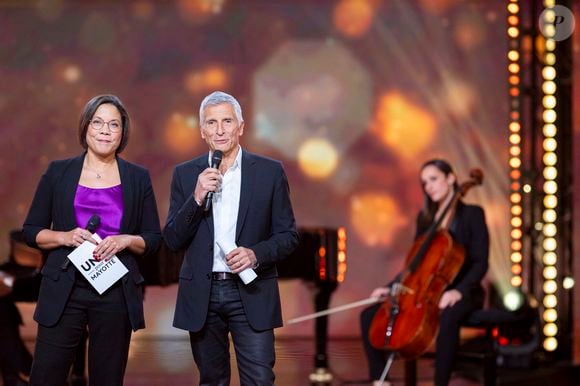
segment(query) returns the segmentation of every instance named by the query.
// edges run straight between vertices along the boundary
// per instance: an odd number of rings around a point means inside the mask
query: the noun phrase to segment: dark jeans
[[[454,365],[455,356],[459,341],[459,333],[462,321],[466,319],[468,315],[476,309],[480,309],[483,305],[483,294],[476,293],[470,296],[466,296],[452,307],[442,310],[440,316],[439,331],[436,340],[435,365],[435,386],[444,386],[448,385]],[[377,350],[369,343],[368,333],[374,316],[378,309],[383,304],[379,304],[371,306],[362,311],[360,318],[361,331],[363,344],[369,367],[369,375],[372,380],[379,380],[386,363],[386,352],[383,350]]]
[[[229,386],[231,374],[229,350],[229,333],[231,333],[237,360],[241,386],[251,385],[268,386],[274,385],[275,376],[273,370],[275,361],[274,340],[273,330],[255,331],[248,323],[238,289],[236,280],[213,281],[209,308],[205,326],[198,332],[190,332],[190,339],[193,356],[200,373],[200,385],[207,386]]]
[[[63,314],[57,324],[53,326],[45,326],[39,325],[30,382],[31,386],[61,386],[65,384],[78,345],[88,326],[89,346],[88,355],[89,373],[89,386],[111,386],[122,385],[127,361],[131,332],[131,326],[127,311],[122,287],[120,282],[116,284],[101,296],[85,281],[77,280]]]

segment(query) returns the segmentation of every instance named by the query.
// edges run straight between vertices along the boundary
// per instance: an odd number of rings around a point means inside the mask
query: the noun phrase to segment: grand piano
[[[332,293],[345,278],[346,270],[346,233],[345,228],[299,227],[300,242],[293,254],[277,265],[280,279],[300,279],[314,284],[314,312],[328,309]],[[42,252],[26,246],[19,231],[15,231],[10,234],[11,245],[10,262],[3,268],[8,269],[23,280],[16,280],[21,291],[14,301],[36,301],[40,279],[39,271],[43,258]],[[141,272],[144,276],[146,285],[157,285],[164,286],[178,282],[179,272],[184,253],[170,251],[163,243],[157,255],[139,261]],[[312,383],[329,383],[333,378],[328,369],[327,347],[328,333],[328,316],[315,319],[315,339],[314,372],[309,376]]]
[[[315,287],[314,300],[314,311],[316,312],[328,309],[332,293],[345,278],[346,270],[346,232],[344,228],[299,228],[300,244],[291,256],[277,265],[279,276],[284,279],[299,279],[313,283]],[[333,377],[328,368],[327,348],[328,334],[328,316],[323,316],[315,319],[315,339],[314,372],[310,374],[310,382],[315,383],[330,383]]]

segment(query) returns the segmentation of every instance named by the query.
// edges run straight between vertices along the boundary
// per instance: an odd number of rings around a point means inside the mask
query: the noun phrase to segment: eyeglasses
[[[90,123],[91,127],[95,130],[101,130],[104,126],[106,124],[111,132],[115,133],[119,132],[122,128],[121,123],[117,120],[113,120],[106,122],[100,119],[96,118],[97,119],[93,119]]]

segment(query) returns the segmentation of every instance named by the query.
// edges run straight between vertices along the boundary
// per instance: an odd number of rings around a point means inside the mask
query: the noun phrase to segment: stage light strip
[[[338,267],[337,282],[342,283],[345,279],[347,269],[346,246],[347,248],[346,239],[347,241],[346,231],[344,227],[340,227],[338,230]]]
[[[508,78],[510,107],[509,124],[509,161],[511,228],[511,251],[510,255],[511,265],[511,285],[515,288],[522,288],[522,261],[523,211],[521,179],[522,175],[522,145],[521,122],[521,70],[520,61],[521,57],[520,42],[520,5],[518,0],[507,0],[508,64]]]
[[[557,99],[556,95],[557,85],[555,81],[557,74],[554,66],[556,61],[555,49],[556,43],[553,38],[555,34],[555,11],[548,9],[555,6],[555,0],[544,0],[544,7],[546,8],[542,22],[545,23],[544,33],[545,37],[544,44],[544,63],[541,71],[542,91],[543,151],[543,195],[542,228],[543,240],[542,244],[543,256],[543,299],[542,303],[544,308],[543,317],[543,347],[547,352],[555,351],[558,346],[558,314],[557,310],[558,302],[557,294],[558,288],[558,272],[557,268],[558,256],[558,231],[556,222],[558,210],[558,186],[557,182],[558,168],[558,160],[556,152],[557,145],[556,134],[558,129],[556,109]]]

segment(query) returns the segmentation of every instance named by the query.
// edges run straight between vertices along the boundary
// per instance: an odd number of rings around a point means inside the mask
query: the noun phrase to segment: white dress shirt
[[[221,240],[221,245],[235,245],[236,229],[240,200],[241,184],[242,149],[239,145],[237,155],[234,162],[222,177],[222,181],[220,187],[213,197],[212,207],[214,226],[214,245],[213,272],[232,272],[226,263],[225,256],[227,251],[222,251],[217,244],[216,240]],[[211,164],[211,153],[209,159]]]

